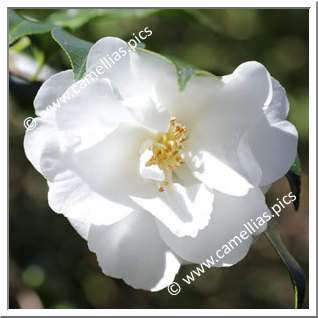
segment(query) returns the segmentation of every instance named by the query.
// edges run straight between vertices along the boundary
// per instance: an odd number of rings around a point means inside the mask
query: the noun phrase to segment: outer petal
[[[39,118],[35,129],[26,131],[24,143],[25,151],[28,158],[38,171],[46,177],[49,181],[49,190],[48,197],[50,206],[56,213],[61,213],[77,222],[97,224],[111,224],[121,219],[129,214],[133,209],[125,204],[117,203],[99,193],[73,171],[76,169],[75,157],[71,146],[69,150],[67,146],[62,143],[60,133],[53,121],[46,121]],[[69,138],[68,142],[71,144],[72,140]]]
[[[289,105],[285,90],[279,83],[279,82],[272,78],[272,90],[270,95],[269,104],[264,110],[265,116],[260,119],[255,126],[249,133],[248,138],[252,150],[262,170],[262,178],[260,184],[261,186],[273,183],[274,182],[286,174],[293,163],[295,159],[297,151],[298,134],[296,129],[292,124],[285,120],[289,110]]]
[[[68,70],[56,74],[52,76],[42,85],[37,94],[34,101],[34,105],[35,111],[37,115],[47,107],[51,105],[60,97],[61,97],[68,87],[72,85],[74,81],[73,76],[73,70]]]
[[[131,58],[130,49],[126,42],[118,38],[112,37],[105,37],[96,42],[92,47],[89,52],[86,65],[87,74],[94,72],[97,76],[107,78],[111,80],[113,86],[119,91],[122,96],[128,96],[133,94],[135,86],[134,79],[130,71],[130,60]],[[120,56],[115,61],[112,54],[116,52]],[[104,72],[100,71],[101,75],[96,72],[98,67],[102,68]]]
[[[170,284],[173,280],[180,267],[180,262],[178,259],[163,242],[158,232],[155,221],[152,216],[143,211],[136,211],[123,220],[111,226],[91,226],[88,237],[88,245],[91,251],[95,252],[100,266],[105,274],[117,278],[121,278],[129,285],[137,289],[142,289],[154,291],[161,290]]]
[[[131,71],[134,77],[139,84],[140,93],[147,94],[153,93],[155,88],[156,83],[160,80],[166,77],[172,77],[177,78],[176,70],[172,63],[168,60],[162,56],[153,52],[143,49],[138,49],[134,55],[132,55],[131,64]]]
[[[52,121],[46,121],[38,117],[36,124],[38,125],[32,130],[27,130],[24,139],[24,148],[26,156],[38,172],[47,177],[46,171],[43,171],[43,166],[41,162],[42,158],[42,155],[46,149],[46,151],[52,150],[53,153],[57,146],[58,148],[57,131],[56,124]]]
[[[75,219],[68,218],[68,220],[73,227],[78,233],[80,236],[86,240],[88,239],[88,235],[89,231],[91,225],[90,224],[81,222]]]
[[[198,236],[194,238],[189,237],[179,238],[175,236],[164,226],[158,222],[161,235],[169,247],[180,256],[187,261],[194,263],[201,263],[212,256],[216,261],[216,252],[236,236],[239,236],[241,231],[246,229],[243,224],[253,219],[255,221],[257,217],[262,216],[266,210],[269,216],[270,214],[266,205],[264,196],[260,190],[255,188],[251,190],[245,197],[236,197],[230,196],[216,192],[213,207],[213,213],[209,224],[206,228],[199,232]],[[215,266],[228,266],[236,263],[245,257],[252,242],[251,234],[247,239],[238,244],[238,246],[234,245],[234,249],[222,259],[219,259]],[[255,234],[259,234],[267,228],[265,223]]]
[[[269,105],[265,108],[265,113],[269,121],[272,123],[284,120],[286,119],[289,111],[289,104],[285,90],[276,79],[272,78],[271,79],[271,92],[269,98]]]
[[[122,204],[114,202],[111,200],[101,195],[95,191],[73,172],[68,170],[57,175],[53,183],[49,182],[49,187],[48,198],[50,207],[57,213],[60,213],[71,219],[75,222],[99,225],[107,225],[112,224],[122,219],[132,212],[133,209]],[[82,235],[82,229],[78,232]]]
[[[109,83],[106,79],[96,79],[85,88],[80,90],[81,85],[84,84],[84,80],[76,82],[69,90],[71,96],[73,92],[73,96],[62,105],[56,112],[56,119],[59,130],[65,133],[69,133],[78,138],[79,147],[82,149],[87,148],[101,140],[110,133],[118,126],[120,122],[132,122],[134,121],[128,110],[122,104],[117,98],[112,89]],[[73,88],[79,92],[74,95]]]
[[[256,62],[247,62],[240,65],[231,75],[225,76],[220,81],[210,76],[195,76],[188,82],[184,91],[179,93],[176,80],[172,77],[167,77],[158,82],[156,86],[156,100],[167,108],[171,115],[176,116],[178,120],[192,129],[193,124],[209,117],[223,116],[236,121],[236,125],[245,126],[245,130],[254,123],[250,118],[256,118],[262,114],[262,109],[268,98],[271,86],[271,79],[269,74],[265,67],[261,64]]]
[[[147,184],[139,173],[139,169],[140,147],[143,141],[153,136],[151,132],[141,127],[132,126],[128,124],[123,123],[112,133],[99,143],[88,149],[78,152],[75,157],[73,169],[84,181],[87,184],[97,193],[128,206],[137,207],[129,198],[129,194],[138,194],[147,193],[147,189],[151,187],[153,183]]]
[[[172,75],[161,78],[157,83],[155,88],[154,97],[157,103],[164,106],[172,116],[176,116],[177,121],[187,126],[191,130],[194,123],[199,122],[202,118],[206,118],[210,113],[210,108],[215,107],[215,101],[220,99],[220,90],[224,85],[221,81],[211,77],[201,77],[195,76],[188,82],[185,91],[180,92],[176,75]]]
[[[269,184],[274,182],[286,174],[293,163],[295,159],[297,151],[298,134],[296,128],[290,123],[286,121],[278,122],[270,125],[267,121],[264,120],[259,123],[258,127],[251,131],[249,135],[249,141],[253,152],[262,169],[262,178],[260,184],[261,186]]]
[[[133,209],[125,204],[117,203],[98,192],[73,171],[76,167],[73,153],[67,150],[62,151],[60,140],[60,134],[53,122],[38,119],[36,128],[32,130],[27,130],[24,142],[25,151],[28,158],[38,171],[45,176],[49,180],[49,189],[48,198],[50,207],[57,213],[61,213],[75,221],[84,223],[101,224],[110,224],[114,223],[128,215]]]
[[[89,53],[86,66],[88,72],[94,71],[98,65],[103,66],[103,61],[107,60],[111,66],[100,76],[109,78],[124,99],[130,96],[136,95],[148,95],[154,87],[154,86],[158,79],[169,74],[175,74],[175,70],[172,64],[165,59],[154,53],[144,50],[139,49],[135,52],[123,41],[120,39],[112,37],[104,37],[94,44]],[[115,62],[110,64],[110,57]]]

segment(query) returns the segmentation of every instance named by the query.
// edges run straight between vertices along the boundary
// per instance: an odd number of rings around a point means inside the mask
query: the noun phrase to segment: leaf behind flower
[[[278,230],[276,221],[273,218],[268,224],[267,230],[265,231],[265,235],[280,257],[284,263],[288,270],[294,290],[295,298],[295,309],[299,309],[302,308],[304,301],[306,286],[306,278],[304,273],[302,269],[298,263],[292,255],[288,251],[284,245],[282,241]]]
[[[48,32],[53,28],[53,25],[49,24],[45,24],[28,20],[28,19],[24,18],[17,14],[14,10],[10,9],[9,12],[9,45],[13,44],[14,42],[23,36],[28,35],[34,34],[38,34]]]
[[[286,177],[289,183],[290,187],[292,191],[296,196],[296,200],[294,202],[293,200],[294,207],[296,211],[299,209],[300,202],[301,182],[301,165],[299,156],[297,155],[295,161],[288,172],[287,171]]]
[[[60,45],[68,57],[72,66],[74,74],[74,80],[76,81],[80,79],[84,74],[86,70],[86,62],[89,51],[93,44],[89,42],[80,39],[59,28],[52,29],[52,36],[56,42]]]

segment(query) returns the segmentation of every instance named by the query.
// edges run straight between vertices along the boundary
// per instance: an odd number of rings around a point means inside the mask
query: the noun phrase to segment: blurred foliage
[[[293,295],[287,271],[265,238],[261,236],[253,246],[245,259],[231,268],[211,269],[190,286],[184,286],[179,296],[172,296],[165,290],[156,293],[134,290],[121,281],[103,275],[97,265],[95,255],[89,252],[85,241],[79,237],[64,217],[50,211],[47,202],[47,186],[45,180],[38,174],[25,157],[23,147],[24,126],[23,119],[34,114],[32,102],[41,83],[28,81],[12,73],[10,80],[9,154],[10,200],[9,222],[10,274],[10,308],[257,308],[293,308]],[[308,94],[309,73],[308,54],[308,9],[207,9],[203,10],[169,9],[146,11],[131,9],[83,10],[21,9],[17,13],[32,20],[64,27],[73,35],[92,43],[105,36],[117,36],[127,41],[132,38],[132,34],[148,26],[153,32],[145,41],[146,48],[164,55],[171,56],[217,75],[230,74],[240,63],[250,60],[256,60],[264,64],[273,76],[281,82],[288,94],[291,108],[289,119],[297,128],[299,135],[299,154],[302,164],[301,200],[299,213],[293,213],[293,206],[287,207],[278,222],[282,238],[288,249],[300,263],[308,276],[308,144],[309,140],[308,123],[309,119]],[[69,61],[59,46],[48,33],[28,35],[31,43],[24,39],[15,49],[23,52],[58,71],[70,68]],[[267,197],[269,203],[289,192],[287,180],[283,179],[275,183]],[[194,266],[183,266],[176,278],[178,283]],[[25,30],[18,25],[21,21],[15,17],[16,31]],[[305,308],[308,307],[308,294],[305,301]]]

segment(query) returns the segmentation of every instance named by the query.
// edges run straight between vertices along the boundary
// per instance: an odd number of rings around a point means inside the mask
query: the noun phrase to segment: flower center
[[[152,151],[153,155],[146,163],[146,167],[157,165],[162,171],[172,170],[173,168],[177,168],[184,164],[181,154],[183,149],[183,144],[187,138],[187,128],[177,123],[175,117],[171,117],[170,122],[170,126],[168,131],[159,133],[157,138],[152,144]],[[159,187],[159,192],[164,192],[164,186],[169,186],[169,182],[170,181],[166,180],[163,182],[163,186]]]

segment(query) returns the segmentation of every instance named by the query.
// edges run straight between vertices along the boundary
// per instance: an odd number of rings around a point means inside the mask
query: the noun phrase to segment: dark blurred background
[[[231,268],[210,269],[190,286],[185,286],[179,295],[173,297],[165,290],[155,293],[135,290],[121,281],[103,275],[97,264],[95,255],[88,250],[86,243],[73,229],[64,217],[55,213],[48,207],[46,181],[31,165],[25,157],[23,146],[24,131],[23,120],[29,116],[34,116],[32,101],[42,81],[31,82],[19,73],[10,75],[9,140],[9,190],[9,230],[10,308],[293,308],[294,297],[288,273],[280,259],[263,234],[256,242],[245,259]],[[286,207],[278,221],[284,243],[300,264],[308,277],[308,119],[309,110],[308,101],[308,10],[296,9],[201,9],[199,19],[189,11],[175,10],[163,10],[145,17],[139,15],[118,18],[115,11],[109,16],[101,16],[68,31],[81,38],[93,42],[105,36],[116,36],[128,41],[132,35],[148,26],[154,33],[145,40],[146,48],[165,55],[174,56],[217,75],[230,74],[240,63],[250,60],[256,60],[264,64],[270,72],[287,90],[291,107],[289,119],[297,128],[299,133],[299,153],[302,164],[302,179],[300,209],[296,214],[292,206]],[[23,53],[32,54],[32,44],[42,50],[49,71],[71,68],[64,53],[48,34],[30,36],[31,44]],[[290,191],[285,177],[274,184],[267,196],[269,204]],[[19,14],[42,21],[58,10],[16,10]],[[176,278],[177,283],[196,266],[184,265]],[[308,308],[308,294],[303,307]]]

